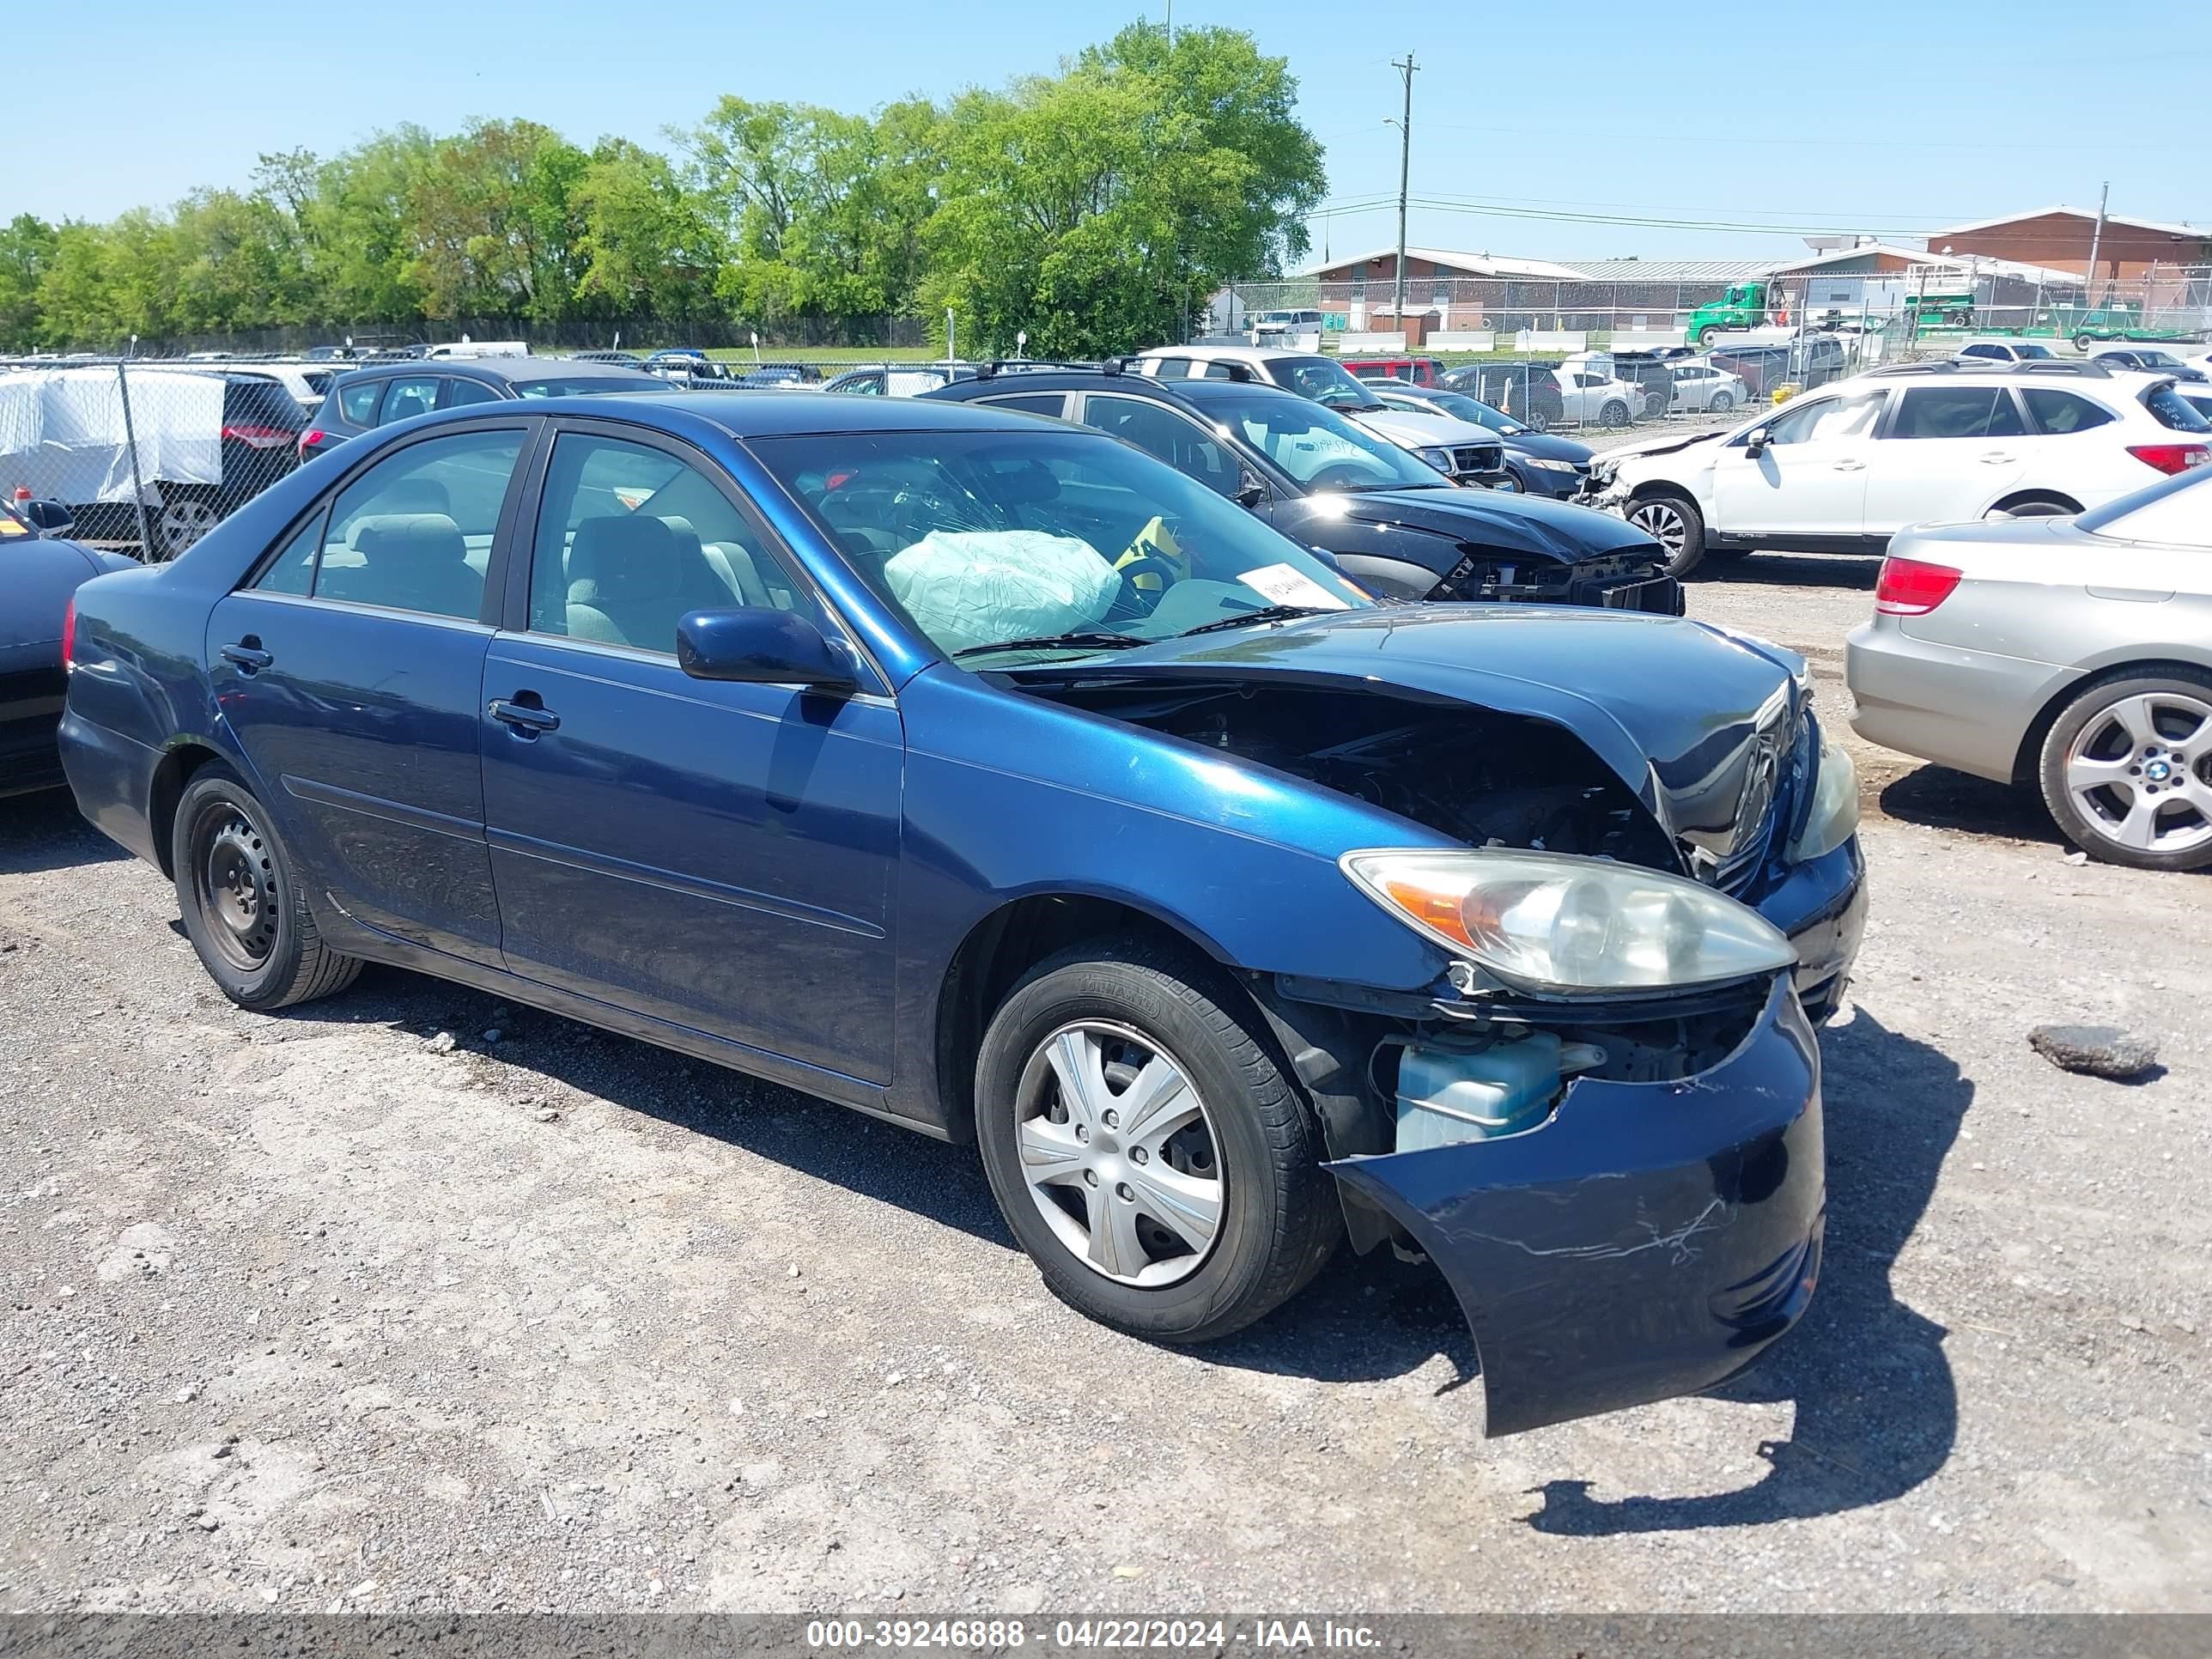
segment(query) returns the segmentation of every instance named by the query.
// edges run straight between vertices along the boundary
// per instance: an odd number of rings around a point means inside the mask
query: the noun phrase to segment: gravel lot
[[[1724,1394],[1486,1443],[1470,1339],[1428,1270],[1342,1257],[1309,1294],[1244,1336],[1194,1356],[1148,1347],[1086,1323],[1051,1300],[997,1219],[973,1155],[650,1048],[403,973],[373,969],[351,994],[276,1018],[240,1015],[215,993],[177,929],[172,892],[50,799],[0,804],[0,1267],[9,1304],[0,1362],[0,1607],[1033,1609],[2212,1609],[2212,1158],[2205,1110],[2212,1071],[2212,881],[2070,865],[2049,824],[1999,789],[1862,749],[1876,908],[1850,1006],[1825,1036],[1832,1184],[1827,1274],[1807,1325]],[[1841,638],[1867,608],[1872,562],[1767,556],[1692,587],[1692,611],[1789,642],[1813,658],[1831,729],[1842,726]],[[2167,1071],[2136,1087],[2064,1075],[2029,1053],[2026,1030],[2052,1018],[2117,1022],[2159,1036]]]

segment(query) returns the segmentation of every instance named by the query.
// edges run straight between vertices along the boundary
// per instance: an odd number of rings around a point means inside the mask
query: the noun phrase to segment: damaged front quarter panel
[[[1455,1292],[1475,1340],[1487,1398],[1487,1431],[1495,1437],[1699,1391],[1742,1370],[1804,1313],[1819,1271],[1825,1195],[1819,1054],[1813,1031],[1786,978],[1777,978],[1749,1034],[1718,1064],[1679,1080],[1642,1083],[1587,1077],[1569,1085],[1556,1109],[1535,1128],[1504,1138],[1336,1161],[1328,1166],[1348,1189],[1387,1213],[1427,1255]]]

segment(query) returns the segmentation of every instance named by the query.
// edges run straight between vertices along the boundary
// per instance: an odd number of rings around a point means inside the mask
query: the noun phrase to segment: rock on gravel
[[[2028,1041],[2036,1052],[2064,1071],[2120,1080],[2140,1077],[2158,1065],[2158,1049],[2155,1042],[2108,1025],[2043,1024],[2029,1031]]]

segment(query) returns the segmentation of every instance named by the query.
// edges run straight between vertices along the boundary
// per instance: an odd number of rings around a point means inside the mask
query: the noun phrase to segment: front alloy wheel
[[[2046,804],[2068,838],[2098,859],[2136,867],[2175,870],[2212,865],[2212,678],[2134,678],[2091,687],[2063,713],[2045,739],[2042,782]]]
[[[1695,568],[1705,556],[1703,521],[1695,507],[1679,496],[1658,494],[1632,502],[1626,519],[1658,543],[1666,557],[1668,574],[1680,579]]]

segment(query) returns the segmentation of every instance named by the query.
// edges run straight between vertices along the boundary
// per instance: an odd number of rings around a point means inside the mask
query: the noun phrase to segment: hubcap
[[[2184,693],[2160,691],[2124,698],[2099,711],[2078,735],[2065,761],[2065,787],[2078,811],[2105,840],[2132,850],[2159,853],[2189,852],[2212,841],[2212,701]]]
[[[1117,1283],[1148,1287],[1171,1285],[1194,1273],[1211,1253],[1224,1214],[1225,1183],[1211,1116],[1182,1067],[1167,1051],[1131,1028],[1108,1021],[1084,1020],[1062,1027],[1040,1044],[1024,1068],[1019,1087],[1017,1133],[1023,1176],[1037,1211],[1065,1247],[1095,1272]]]
[[[229,803],[214,802],[202,814],[194,833],[196,896],[216,948],[234,965],[249,971],[262,966],[274,947],[277,926],[276,880],[272,851],[252,822]]]
[[[1671,558],[1681,554],[1686,539],[1686,525],[1679,510],[1664,501],[1654,501],[1639,505],[1629,514],[1629,521],[1644,530],[1655,538]]]
[[[194,544],[214,527],[216,515],[206,503],[194,500],[180,500],[165,504],[158,520],[161,538],[166,547],[173,553],[180,553]]]

